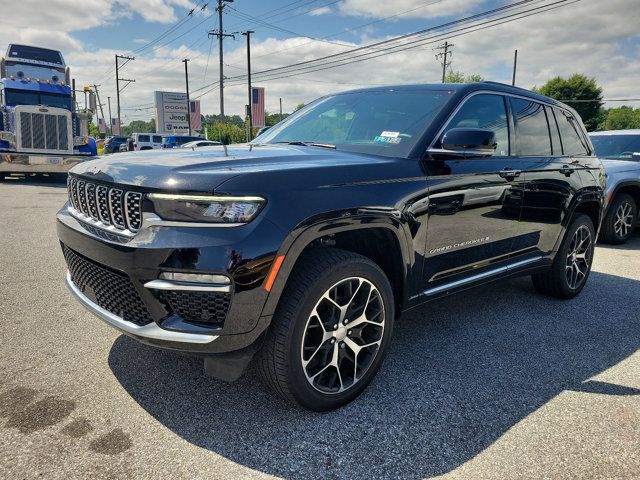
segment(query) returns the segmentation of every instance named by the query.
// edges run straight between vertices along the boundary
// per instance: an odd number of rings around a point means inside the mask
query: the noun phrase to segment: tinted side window
[[[521,99],[512,98],[511,103],[516,126],[516,145],[515,154],[525,156],[547,156],[551,155],[551,142],[549,134],[549,128],[543,106],[539,103]]]
[[[557,123],[554,114],[553,109],[549,107],[544,107],[547,115],[547,119],[549,123],[549,127],[551,135],[553,155],[562,155],[562,146],[559,133]]]
[[[138,137],[138,141],[141,142],[150,142],[150,136],[148,135],[141,135]]]
[[[505,156],[509,155],[509,132],[505,101],[501,95],[482,94],[474,96],[467,100],[451,120],[447,126],[447,130],[454,128],[479,128],[491,130],[495,133],[497,143],[496,156]]]
[[[555,111],[563,146],[564,155],[585,155],[589,154],[589,149],[586,145],[580,132],[580,128],[576,120],[568,113],[556,109]]]
[[[153,136],[153,143],[161,143],[162,141],[162,137],[160,136]]]

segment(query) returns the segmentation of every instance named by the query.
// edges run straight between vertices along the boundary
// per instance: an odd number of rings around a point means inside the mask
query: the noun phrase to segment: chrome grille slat
[[[88,209],[87,205],[85,188],[87,183],[83,181],[79,181],[77,189],[78,193],[80,210],[83,214],[87,215],[88,213]]]
[[[109,190],[109,207],[110,213],[111,223],[117,227],[124,229],[125,227],[122,204],[123,194],[123,190],[113,188]]]
[[[142,227],[142,204],[143,194],[138,192],[125,190],[94,183],[90,181],[80,180],[70,176],[68,182],[69,203],[71,208],[70,213],[80,220],[87,222],[93,226],[101,228],[128,236],[132,236]]]
[[[125,195],[125,211],[127,223],[130,230],[136,231],[140,228],[141,224],[141,205],[142,195],[136,192],[127,192]]]
[[[110,224],[110,220],[108,204],[108,188],[104,186],[98,186],[96,190],[96,195],[98,207],[98,214],[100,221],[106,224]]]

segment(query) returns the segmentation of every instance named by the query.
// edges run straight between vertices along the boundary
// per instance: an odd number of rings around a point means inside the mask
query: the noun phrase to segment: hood
[[[640,172],[640,161],[632,160],[621,160],[613,159],[601,158],[601,161],[605,169],[606,173],[633,172]]]
[[[138,186],[145,189],[190,192],[211,192],[227,180],[241,175],[267,172],[300,175],[321,171],[327,172],[339,169],[344,181],[371,180],[371,174],[381,166],[396,163],[398,159],[347,152],[319,147],[284,145],[235,145],[228,147],[216,146],[193,149],[183,148],[120,153],[76,165],[70,173],[104,182]],[[324,181],[332,181],[333,175],[313,175]],[[366,169],[366,178],[361,175]],[[345,170],[345,165],[353,167]]]

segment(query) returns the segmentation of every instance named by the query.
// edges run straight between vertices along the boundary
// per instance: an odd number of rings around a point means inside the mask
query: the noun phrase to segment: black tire
[[[337,249],[315,248],[303,254],[291,274],[273,317],[271,326],[262,348],[256,358],[259,372],[264,384],[285,400],[314,411],[326,411],[335,409],[353,400],[365,389],[380,368],[391,339],[395,312],[392,288],[384,272],[373,262],[364,256]],[[318,311],[321,299],[325,294],[356,277],[370,283],[360,283],[373,292],[372,284],[380,295],[376,297],[377,306],[383,305],[383,320],[379,343],[369,362],[363,373],[357,380],[357,360],[354,367],[353,384],[340,393],[319,391],[317,384],[312,385],[303,363],[303,342],[307,342],[311,328],[313,311]],[[326,341],[322,339],[312,358],[320,351],[323,344],[334,353],[318,354],[326,360],[335,353],[340,375],[334,374],[343,386],[344,368],[348,367],[349,356],[353,351],[344,345],[356,329],[379,328],[366,324],[348,331],[348,338],[332,338]],[[318,332],[322,334],[339,336],[338,328],[334,333],[330,327]],[[371,304],[372,294],[365,300],[363,314]],[[339,328],[344,336],[349,324]],[[346,321],[357,322],[344,317]]]
[[[603,222],[600,237],[603,242],[611,244],[624,244],[631,236],[637,221],[637,206],[633,197],[625,193],[620,193],[614,197],[613,201],[609,207],[608,212]],[[624,226],[619,224],[620,220],[619,216],[626,214],[630,220],[625,223],[630,223],[630,229]]]
[[[592,220],[586,214],[577,214],[573,219],[566,231],[565,236],[559,249],[554,259],[551,269],[546,272],[532,275],[532,281],[535,288],[539,293],[558,298],[565,299],[569,299],[574,297],[579,294],[586,283],[591,270],[595,245],[595,231]],[[588,230],[590,237],[590,243],[585,253],[586,259],[586,271],[580,278],[580,282],[572,286],[572,278],[568,273],[568,268],[569,262],[576,263],[578,260],[574,257],[570,260],[577,232],[584,233],[584,227]]]

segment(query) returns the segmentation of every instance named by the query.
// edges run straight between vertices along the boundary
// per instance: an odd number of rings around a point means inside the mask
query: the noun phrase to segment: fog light
[[[230,285],[231,283],[230,278],[224,275],[210,274],[195,274],[175,272],[162,272],[158,279],[181,282],[198,283],[203,283],[223,285]]]

